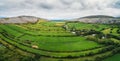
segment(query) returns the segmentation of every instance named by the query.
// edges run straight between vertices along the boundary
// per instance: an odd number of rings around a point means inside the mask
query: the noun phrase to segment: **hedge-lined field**
[[[79,30],[86,29],[88,30],[93,29],[99,31],[103,29],[103,28],[107,28],[111,27],[105,24],[93,24],[81,23],[68,23],[69,28],[70,27],[74,27]]]
[[[116,53],[120,50],[120,48],[119,35],[118,37],[120,31],[119,30],[120,28],[118,27],[111,27],[114,25],[102,24],[88,24],[76,22],[74,23],[68,22],[64,22],[46,21],[39,21],[35,24],[0,24],[0,34],[1,42],[3,42],[3,41],[9,44],[8,46],[11,45],[23,51],[28,52],[33,54],[38,55],[41,57],[40,60],[45,61],[61,61],[59,60],[68,61],[81,61],[92,60],[97,61],[105,58],[111,56]],[[75,59],[72,59],[73,58]]]
[[[17,41],[18,42],[31,46],[34,45],[36,45],[40,48],[45,50],[58,51],[75,51],[78,50],[76,51],[80,50],[78,51],[83,50],[97,47],[102,46],[102,45],[95,43],[96,42],[86,40],[84,37],[53,37],[39,36],[35,36],[28,34],[24,34],[23,32],[23,34],[18,31],[12,29],[5,25],[6,26],[2,25],[1,29],[5,30],[6,32],[3,34],[7,36],[5,37],[11,37],[11,35],[13,35]],[[30,43],[29,45],[27,42],[28,40]],[[15,33],[12,33],[13,31]],[[10,31],[11,33],[9,33]],[[20,36],[22,37],[19,37]]]

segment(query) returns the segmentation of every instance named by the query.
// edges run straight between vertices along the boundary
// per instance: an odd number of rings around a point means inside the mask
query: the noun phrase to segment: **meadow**
[[[0,43],[12,49],[19,49],[23,51],[40,57],[39,60],[42,61],[90,61],[88,60],[94,61],[103,60],[108,57],[110,56],[113,56],[113,59],[114,61],[114,57],[113,55],[116,54],[120,51],[120,43],[119,41],[120,29],[118,25],[100,24],[94,24],[77,22],[73,22],[61,21],[62,22],[56,21],[43,21],[41,20],[36,23],[20,24],[0,24]],[[120,55],[115,55],[115,56],[119,56]],[[13,46],[15,47],[10,47]],[[109,61],[109,58],[108,59]]]

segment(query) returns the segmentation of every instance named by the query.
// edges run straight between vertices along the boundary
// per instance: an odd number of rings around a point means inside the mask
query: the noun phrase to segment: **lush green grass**
[[[69,31],[65,31],[65,29],[62,28],[62,26],[57,26],[55,25],[56,22],[54,23],[54,22],[51,22],[49,23],[49,22],[46,22],[45,23],[44,22],[39,24],[25,24],[25,25],[17,25],[18,27],[12,26],[10,25],[9,27],[16,30],[16,31],[24,32],[24,33],[26,32],[26,33],[30,33],[31,30],[34,34],[37,34],[37,35],[50,35],[50,36],[74,36],[72,33],[69,32]],[[17,29],[19,28],[20,30]],[[25,31],[26,29],[27,31]],[[54,24],[53,23],[54,23]],[[63,23],[64,24],[64,23]],[[29,32],[28,32],[29,31]]]
[[[27,51],[38,54],[43,55],[54,57],[66,57],[70,55],[70,56],[75,57],[73,56],[78,56],[82,55],[82,57],[85,53],[89,53],[94,52],[92,53],[97,52],[98,52],[100,51],[98,50],[102,48],[97,49],[93,50],[89,51],[91,50],[88,51],[78,52],[73,53],[75,52],[69,53],[56,53],[52,52],[54,53],[50,52],[47,52],[43,51],[30,48],[17,43],[11,40],[7,39],[3,37],[4,39],[5,40],[9,43],[18,47],[23,50]],[[112,51],[108,52],[110,51],[106,52],[101,54],[99,54],[92,56],[88,57],[90,56],[82,58],[81,57],[76,59],[71,59],[74,60],[79,60],[84,61],[86,59],[94,60],[95,58],[95,57],[99,56],[99,57],[103,56],[107,56],[112,53],[110,52]],[[66,61],[67,61],[71,60],[69,58],[67,59],[62,59]],[[55,61],[54,58],[50,58],[50,60]],[[48,58],[47,60],[49,60]],[[2,39],[2,36],[1,37]],[[5,41],[4,40],[4,42],[5,42]],[[42,60],[42,59],[41,58],[41,60]],[[45,60],[45,59],[44,58],[44,60]]]
[[[47,50],[58,51],[70,51],[83,50],[97,47],[101,46],[101,45],[92,41],[87,40],[83,37],[51,37],[37,36],[32,36],[26,35],[20,38],[22,42],[23,41],[28,40],[32,41],[33,46],[34,44],[39,46],[39,48]]]
[[[100,24],[92,24],[80,23],[69,23],[67,24],[71,29],[71,27],[75,27],[75,28],[80,30],[83,29],[89,29],[87,30],[93,29],[99,31],[103,29],[104,28],[108,28],[109,26],[110,25]]]
[[[90,49],[94,48],[99,47],[104,45],[101,45],[95,42],[87,40],[86,39],[85,37],[55,37],[39,36],[34,34],[34,32],[31,32],[24,29],[18,27],[14,25],[9,24],[7,25],[0,25],[1,29],[0,27],[2,33],[5,33],[1,35],[1,39],[2,38],[11,44],[16,46],[23,50],[28,51],[34,53],[36,53],[42,55],[50,56],[61,57],[65,57],[70,55],[73,56],[77,56],[84,55],[86,52],[86,54],[91,52],[98,53],[100,49],[101,51],[102,47],[94,50],[86,51],[89,49]],[[63,53],[47,52],[49,51],[64,51]],[[33,49],[32,46],[34,45],[38,46],[40,50],[36,49]],[[27,40],[31,41],[31,44],[27,44],[26,42]],[[81,50],[87,50],[84,52],[80,52],[78,51],[83,51]],[[12,34],[14,37],[13,39],[11,36]],[[66,52],[68,51],[71,53]],[[43,51],[46,50],[48,51]],[[76,51],[78,52],[73,52]],[[22,42],[22,46],[21,44]],[[22,37],[19,37],[20,36]],[[26,45],[28,46],[25,46]]]
[[[63,25],[67,25],[70,30],[73,27],[77,29],[77,30],[81,30],[85,29],[89,31],[90,30],[92,29],[97,31],[102,32],[105,34],[119,34],[116,31],[119,29],[117,28],[113,28],[111,31],[111,27],[110,25],[100,24],[93,24],[77,23],[70,23],[60,22],[44,21],[40,21],[35,24],[18,24],[5,24],[7,25],[1,24],[0,27],[0,38],[3,40],[0,42],[6,42],[24,51],[40,55],[42,55],[41,58],[42,61],[48,61],[48,60],[52,61],[56,61],[61,60],[58,58],[64,57],[64,61],[85,61],[87,59],[95,61],[96,57],[106,57],[112,54],[112,50],[115,50],[114,45],[103,45],[93,41],[91,41],[84,36],[78,36],[74,34],[68,30],[65,30],[63,27]],[[119,40],[118,40],[114,38],[109,38],[115,43],[119,43]],[[73,58],[71,57],[78,57],[75,59],[69,59],[69,58]],[[33,46],[37,46],[39,48],[33,48]],[[47,56],[47,58],[45,57],[44,59],[44,56]],[[57,58],[53,58],[53,57],[57,57]],[[117,49],[118,45],[116,48]],[[106,49],[109,48],[111,49]],[[67,58],[65,58],[66,56]]]
[[[117,33],[117,30],[120,28],[107,28],[101,32],[105,33],[103,34],[111,34],[116,36],[120,36],[120,34]]]
[[[34,49],[30,47],[25,46],[16,42],[13,42],[15,41],[10,39],[3,37],[5,36],[0,35],[1,38],[4,39],[4,43],[6,41],[7,42],[25,51],[37,54],[42,55],[54,57],[66,57],[70,55],[74,57],[78,56],[78,57],[82,55],[83,56],[86,54],[88,54],[92,52],[95,53],[99,53],[99,51],[106,48],[106,47],[99,48],[91,50],[79,52],[80,51],[76,52],[60,52],[62,53],[56,52],[52,52],[46,51],[35,49]],[[1,39],[1,41],[2,41],[2,40]],[[109,46],[108,45],[108,47],[109,47]]]
[[[120,61],[120,54],[116,54],[116,55],[110,57],[102,61]]]
[[[9,34],[9,35],[13,37],[17,37],[23,34],[16,31],[14,31],[6,26],[7,25],[0,25],[1,32],[3,32],[4,30],[4,32]]]
[[[21,35],[23,34],[19,32],[10,28],[7,27],[9,26],[5,26],[2,28],[7,31],[6,34],[8,33],[11,34],[11,33],[8,32],[17,32],[12,34],[16,37],[17,38],[15,38],[17,42],[19,42],[30,46],[35,45],[36,45],[40,48],[45,50],[56,51],[77,51],[89,49],[101,46],[103,46],[99,44],[92,41],[87,40],[83,37],[53,37],[39,36],[33,36],[28,34],[24,35]],[[31,41],[31,44],[28,44],[24,42],[28,40]],[[17,40],[20,35],[21,37],[20,36],[19,41]]]

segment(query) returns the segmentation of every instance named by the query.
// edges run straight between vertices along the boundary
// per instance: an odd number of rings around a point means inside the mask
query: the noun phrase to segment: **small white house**
[[[105,39],[105,36],[103,36],[102,39]]]
[[[96,34],[92,34],[92,36],[96,36]]]

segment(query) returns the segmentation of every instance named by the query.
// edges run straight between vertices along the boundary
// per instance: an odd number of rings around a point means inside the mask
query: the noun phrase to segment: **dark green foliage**
[[[36,59],[31,57],[25,56],[20,55],[17,51],[15,52],[11,50],[10,50],[7,48],[6,47],[2,48],[1,47],[0,45],[0,61],[36,61]]]

